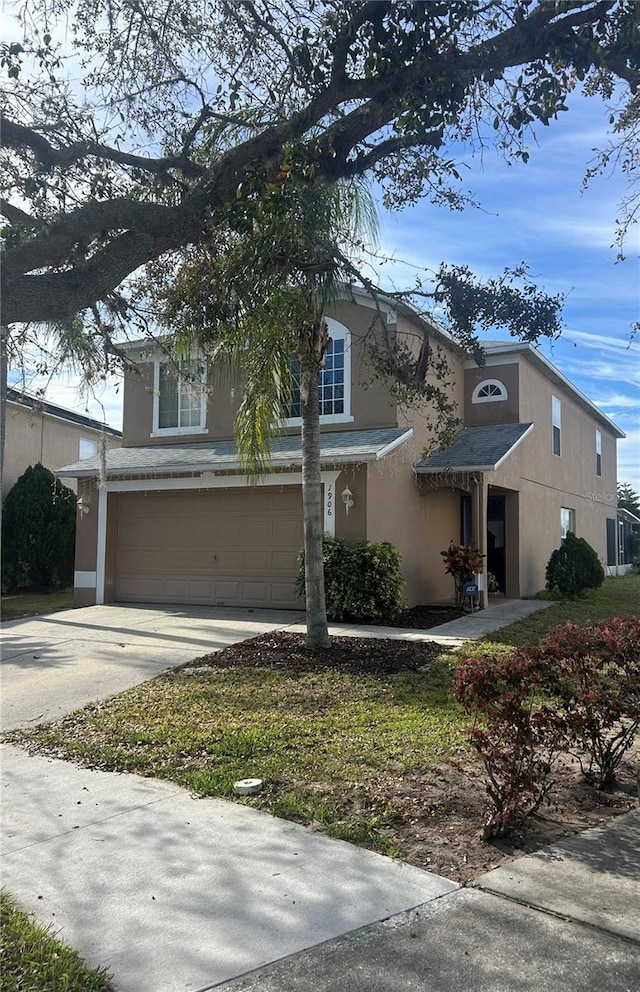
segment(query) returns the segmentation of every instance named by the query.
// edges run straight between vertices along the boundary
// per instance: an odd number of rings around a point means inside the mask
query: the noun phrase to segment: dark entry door
[[[487,510],[487,570],[495,577],[500,593],[506,593],[506,560],[505,537],[505,498],[502,494],[488,497]]]

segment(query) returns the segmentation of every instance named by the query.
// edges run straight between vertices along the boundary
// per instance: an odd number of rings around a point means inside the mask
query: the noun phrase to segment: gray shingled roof
[[[12,402],[40,413],[47,414],[80,426],[99,431],[114,437],[121,438],[122,432],[95,419],[75,412],[52,403],[42,398],[17,389],[13,387],[7,387],[7,401]]]
[[[533,427],[533,423],[515,423],[474,426],[461,429],[456,435],[450,447],[440,449],[416,464],[416,471],[420,474],[430,474],[449,470],[453,472],[472,471],[492,471],[502,462]]]
[[[236,471],[241,469],[234,440],[136,447],[125,447],[106,451],[106,466],[108,476],[163,474],[170,473],[193,473],[207,471]],[[409,439],[413,430],[404,428],[328,432],[321,435],[321,464],[359,464],[378,460],[391,450]],[[300,435],[274,437],[270,445],[273,468],[301,467],[301,439]],[[91,457],[56,470],[56,475],[68,478],[97,476],[99,469],[99,457]]]

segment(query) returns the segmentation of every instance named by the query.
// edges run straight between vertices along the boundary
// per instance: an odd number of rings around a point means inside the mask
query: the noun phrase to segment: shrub
[[[456,606],[461,610],[464,604],[463,588],[465,583],[474,579],[477,572],[481,571],[483,567],[483,556],[477,548],[471,545],[456,545],[451,541],[447,550],[440,553],[445,563],[445,572],[452,575],[454,579],[455,598]]]
[[[570,531],[559,548],[552,553],[546,568],[546,589],[552,593],[557,593],[566,598],[574,598],[587,589],[595,589],[600,587],[604,580],[604,571],[596,553],[584,538],[579,538]]]
[[[324,536],[323,541],[323,555],[326,603],[328,619],[335,622],[349,621],[360,623],[370,623],[392,621],[401,613],[405,606],[403,591],[405,582],[401,569],[401,555],[390,543],[352,542]],[[304,599],[304,552],[300,556],[300,569],[297,581],[297,593]]]
[[[554,630],[539,646],[540,657],[552,673],[549,687],[560,703],[570,745],[577,745],[586,751],[589,760],[586,769],[579,755],[583,772],[601,787],[606,788],[615,782],[617,768],[632,744],[640,723],[640,620],[636,617],[610,619],[596,625],[579,626],[568,623]]]
[[[538,809],[552,786],[551,773],[553,763],[562,749],[564,741],[564,728],[552,706],[541,701],[540,695],[547,678],[547,664],[542,656],[523,649],[512,652],[463,657],[457,666],[454,693],[468,715],[475,719],[470,735],[470,742],[483,761],[486,774],[485,787],[491,802],[490,813],[484,827],[485,838],[507,834]]]
[[[40,463],[27,468],[11,489],[3,505],[2,526],[2,582],[5,589],[21,587],[45,587],[73,584],[76,513],[76,494],[64,485]]]

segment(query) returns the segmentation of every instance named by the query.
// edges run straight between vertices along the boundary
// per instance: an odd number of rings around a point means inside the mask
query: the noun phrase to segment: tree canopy
[[[20,7],[21,35],[2,44],[0,60],[6,79],[2,96],[2,212],[4,217],[3,322],[64,322],[87,310],[108,338],[110,320],[126,308],[128,278],[143,266],[184,247],[209,242],[247,186],[278,184],[285,170],[308,184],[370,174],[383,181],[387,205],[398,206],[423,196],[455,208],[464,205],[455,153],[473,143],[492,143],[508,157],[528,158],[527,133],[533,123],[547,124],[566,108],[567,95],[583,81],[592,93],[607,98],[620,82],[628,96],[611,121],[619,139],[637,130],[634,108],[640,79],[639,9],[633,0],[542,2],[519,0],[405,2],[401,0],[198,0],[24,0]]]
[[[617,502],[618,508],[627,510],[640,518],[640,496],[629,483],[618,483],[617,488]]]

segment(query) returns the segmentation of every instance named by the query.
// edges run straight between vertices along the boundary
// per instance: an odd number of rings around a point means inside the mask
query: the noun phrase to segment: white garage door
[[[176,491],[120,494],[117,516],[115,566],[115,597],[117,601],[301,608],[294,587],[297,570],[297,557],[303,543],[302,496],[300,487],[266,487],[261,489],[240,489],[197,491]]]

